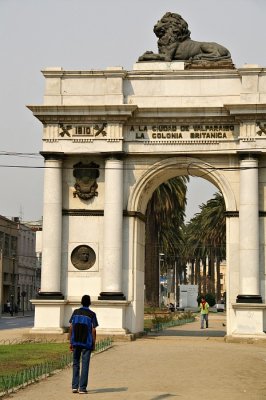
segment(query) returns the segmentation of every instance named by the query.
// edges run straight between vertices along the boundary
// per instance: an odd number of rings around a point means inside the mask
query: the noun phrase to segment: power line
[[[87,169],[88,171],[92,171],[96,169],[104,171],[109,169],[116,170],[121,170],[121,168],[115,168],[102,167],[100,166],[96,168],[87,168],[83,166],[79,168],[67,167],[46,166],[46,165],[41,166],[19,165],[10,165],[0,164],[0,168],[9,168],[32,169],[36,169],[43,170],[48,169],[71,170],[76,170],[81,169],[79,170]],[[221,170],[224,171],[233,171],[261,169],[265,169],[266,165],[264,166],[253,166],[247,167],[239,166],[231,167],[233,166],[228,167],[202,166],[201,167],[199,162],[194,167],[190,165],[187,165],[186,168],[192,170],[192,169],[196,170],[215,171]],[[150,163],[148,168],[146,167],[137,168],[133,166],[131,167],[127,166],[123,166],[122,169],[125,171],[148,171],[149,167],[154,166],[154,163]],[[177,170],[178,166],[178,163],[170,167],[165,165],[168,171],[170,169]],[[180,162],[180,166],[184,167],[184,162]],[[138,163],[134,163],[135,166]],[[138,162],[141,164],[143,162]]]

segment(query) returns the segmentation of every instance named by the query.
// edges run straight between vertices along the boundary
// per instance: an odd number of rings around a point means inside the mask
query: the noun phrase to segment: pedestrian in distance
[[[208,322],[209,306],[208,302],[206,300],[205,296],[202,296],[201,299],[200,305],[201,323],[201,329],[204,329],[204,320],[206,324],[206,328],[208,328]]]
[[[84,295],[81,300],[82,307],[74,310],[70,319],[70,328],[69,332],[70,344],[70,350],[73,351],[73,364],[72,387],[72,392],[77,393],[84,394],[88,393],[87,389],[90,361],[92,351],[95,350],[96,336],[96,328],[98,325],[97,316],[89,307],[91,304],[90,295]]]
[[[6,307],[8,313],[10,313],[11,308],[11,304],[9,300],[7,300]]]

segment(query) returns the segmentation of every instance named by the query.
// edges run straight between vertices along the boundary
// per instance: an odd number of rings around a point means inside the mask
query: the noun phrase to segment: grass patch
[[[59,362],[64,354],[69,353],[69,343],[30,343],[28,344],[6,345],[0,345],[0,376],[7,376],[31,367],[35,365],[41,364],[47,362]]]

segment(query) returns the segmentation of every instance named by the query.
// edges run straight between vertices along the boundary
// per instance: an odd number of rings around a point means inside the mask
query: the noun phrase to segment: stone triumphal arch
[[[120,67],[110,67],[103,70],[68,71],[61,68],[46,68],[43,72],[45,79],[45,91],[43,105],[28,107],[43,124],[43,154],[45,165],[43,223],[43,246],[41,292],[34,301],[36,313],[33,332],[63,332],[73,310],[79,303],[82,294],[89,293],[92,298],[92,307],[97,313],[99,321],[99,333],[123,334],[127,332],[137,333],[143,331],[145,218],[146,206],[154,190],[163,182],[172,177],[180,175],[200,176],[212,182],[223,194],[226,206],[227,244],[227,334],[233,336],[264,337],[266,325],[265,283],[266,151],[266,69],[253,64],[236,69],[226,60],[195,62],[164,58],[166,53],[152,56],[148,51],[129,72]]]

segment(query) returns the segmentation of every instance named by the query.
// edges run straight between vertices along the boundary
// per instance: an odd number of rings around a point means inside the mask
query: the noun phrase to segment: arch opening
[[[168,257],[162,247],[157,244],[154,250],[157,254],[156,261],[153,260],[153,271],[148,273],[150,278],[153,274],[152,284],[154,292],[153,299],[157,298],[158,301],[157,306],[168,305],[173,302],[176,307],[183,308],[179,303],[178,289],[173,287],[178,284],[183,284],[198,285],[198,293],[211,292],[215,295],[215,302],[224,302],[224,291],[222,286],[219,290],[218,280],[221,274],[224,275],[221,271],[221,262],[226,259],[225,254],[219,258],[215,287],[213,282],[208,282],[208,273],[214,275],[214,260],[210,262],[210,266],[206,265],[206,258],[199,257],[191,262],[190,265],[182,265],[182,260],[174,254]],[[172,158],[170,159],[162,160],[146,171],[136,184],[133,192],[130,198],[129,205],[136,211],[147,214],[148,205],[156,189],[165,182],[177,177],[198,177],[208,181],[217,188],[217,192],[220,193],[224,201],[225,210],[235,211],[237,207],[233,192],[229,184],[221,172],[216,170],[209,164],[196,159],[188,159]],[[145,257],[142,256],[145,286],[145,295],[143,300],[147,305],[147,253]],[[147,251],[147,236],[144,244],[136,244],[135,253],[136,259],[140,259],[139,252]],[[164,281],[168,281],[167,286],[171,286],[171,290],[167,290],[165,294]]]

